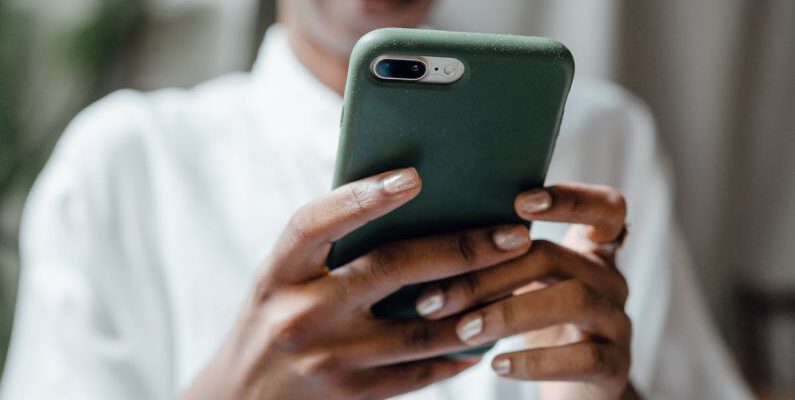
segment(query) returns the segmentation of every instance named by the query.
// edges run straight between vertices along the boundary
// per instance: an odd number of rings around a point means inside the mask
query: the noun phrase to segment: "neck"
[[[349,61],[348,57],[323,46],[293,24],[288,24],[287,29],[289,43],[293,51],[298,59],[319,81],[339,94],[343,96],[346,81]]]

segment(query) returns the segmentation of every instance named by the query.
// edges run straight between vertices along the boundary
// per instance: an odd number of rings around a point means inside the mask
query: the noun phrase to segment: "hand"
[[[629,382],[631,322],[623,310],[629,292],[626,282],[614,265],[615,251],[623,238],[626,207],[623,197],[612,189],[600,186],[566,184],[523,193],[516,198],[515,209],[522,219],[574,223],[562,245],[536,240],[527,254],[494,267],[473,272],[428,289],[419,299],[418,308],[431,320],[443,320],[468,309],[457,325],[458,337],[472,345],[488,343],[510,335],[524,334],[530,349],[496,356],[492,362],[493,369],[504,377],[512,379],[546,381],[539,384],[544,399],[617,399],[634,393]],[[470,310],[484,303],[489,305]],[[433,308],[422,305],[435,304]]]
[[[376,319],[369,312],[373,304],[405,285],[436,280],[496,265],[525,254],[530,246],[529,232],[525,226],[509,226],[472,230],[388,244],[329,273],[324,264],[331,243],[368,222],[397,208],[416,197],[420,190],[420,178],[413,168],[383,174],[346,185],[303,207],[293,216],[264,265],[256,286],[247,300],[234,328],[218,352],[185,394],[185,399],[372,399],[389,397],[412,391],[456,374],[474,364],[478,360],[456,361],[433,357],[470,347],[457,337],[453,318],[430,321],[420,319],[399,321]]]

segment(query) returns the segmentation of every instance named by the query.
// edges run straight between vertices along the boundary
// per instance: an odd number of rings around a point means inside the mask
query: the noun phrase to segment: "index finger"
[[[421,179],[415,168],[405,168],[384,173],[341,186],[330,193],[300,208],[293,216],[278,240],[271,261],[271,273],[278,281],[300,282],[325,274],[325,260],[332,243],[365,224],[394,210],[417,196],[421,189]]]
[[[604,243],[609,242],[617,238],[624,227],[627,211],[626,201],[621,193],[610,187],[602,185],[578,184],[559,184],[522,193],[515,199],[515,210],[521,218],[529,221],[533,220],[582,224],[592,226],[589,235],[590,239],[597,243]]]
[[[496,265],[526,253],[531,244],[527,227],[520,225],[506,225],[494,227],[479,228],[435,235],[385,244],[331,272],[329,277],[336,287],[342,287],[356,306],[364,304],[368,307],[404,286],[443,279]]]

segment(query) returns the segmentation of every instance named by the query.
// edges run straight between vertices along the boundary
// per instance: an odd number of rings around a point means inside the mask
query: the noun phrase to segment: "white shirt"
[[[292,54],[282,28],[271,28],[252,73],[229,74],[189,90],[169,89],[147,94],[130,91],[117,92],[87,109],[70,124],[30,195],[24,215],[21,243],[23,269],[12,344],[2,388],[2,399],[167,399],[176,397],[213,355],[233,323],[263,257],[296,207],[330,190],[342,99],[315,79]],[[695,285],[688,254],[673,221],[670,179],[655,141],[654,125],[648,110],[634,97],[610,83],[577,79],[570,95],[548,181],[581,181],[613,185],[627,194],[631,235],[619,262],[632,290],[627,308],[634,324],[632,380],[651,399],[750,399],[708,317]],[[456,378],[401,397],[407,399],[535,399],[535,384],[499,379],[484,362]],[[535,235],[559,239],[566,226],[537,223]],[[502,341],[491,355],[513,346],[514,341]]]

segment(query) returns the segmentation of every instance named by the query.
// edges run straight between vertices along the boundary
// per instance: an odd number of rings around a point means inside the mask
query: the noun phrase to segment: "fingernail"
[[[419,183],[418,175],[412,170],[402,170],[384,178],[382,182],[384,191],[390,194],[394,194],[410,190],[416,188]]]
[[[464,323],[457,332],[459,339],[466,342],[478,335],[482,333],[483,329],[483,321],[482,316],[478,316]]]
[[[433,288],[429,293],[422,296],[418,301],[416,307],[417,312],[422,316],[426,316],[437,312],[443,308],[444,304],[444,295],[442,291],[437,288]]]
[[[502,376],[506,375],[510,373],[512,368],[512,364],[511,359],[507,358],[503,358],[495,361],[493,365],[493,369],[497,374]]]
[[[516,227],[504,228],[500,228],[494,231],[492,238],[494,244],[500,249],[506,251],[511,251],[526,246],[530,241],[529,234],[523,227]]]
[[[528,193],[523,197],[521,206],[523,211],[527,213],[535,213],[547,210],[551,207],[552,201],[551,195],[545,189],[541,189]]]

